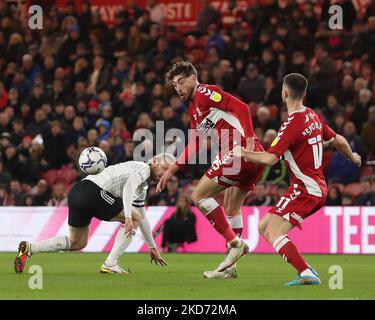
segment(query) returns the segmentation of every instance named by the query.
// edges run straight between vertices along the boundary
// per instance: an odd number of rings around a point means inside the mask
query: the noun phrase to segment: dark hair
[[[174,63],[167,73],[166,76],[167,81],[172,81],[175,76],[179,75],[183,75],[184,77],[188,77],[192,75],[193,75],[197,76],[197,72],[193,64],[187,61],[179,61],[175,63]]]
[[[302,99],[305,95],[308,84],[308,82],[306,78],[302,75],[298,73],[293,73],[286,75],[284,78],[284,83],[288,88],[292,99]]]

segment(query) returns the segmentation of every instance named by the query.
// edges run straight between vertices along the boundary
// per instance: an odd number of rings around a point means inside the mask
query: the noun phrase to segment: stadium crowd
[[[305,103],[322,113],[332,128],[347,138],[352,148],[366,160],[375,160],[375,5],[373,0],[365,13],[357,12],[350,1],[338,0],[344,11],[344,30],[328,30],[328,1],[318,0],[313,3],[298,4],[294,1],[286,1],[285,8],[279,8],[277,0],[268,0],[266,5],[241,11],[234,1],[230,1],[226,12],[220,12],[205,0],[194,31],[182,34],[176,27],[164,24],[163,15],[157,2],[150,0],[146,9],[140,8],[135,1],[128,1],[128,7],[116,14],[112,26],[103,22],[98,12],[91,11],[90,2],[84,0],[79,14],[72,1],[62,8],[53,5],[45,14],[43,30],[32,31],[26,27],[19,10],[14,10],[5,0],[0,0],[0,133],[1,137],[0,188],[0,205],[35,206],[43,205],[66,206],[66,194],[72,183],[81,177],[76,165],[76,160],[81,150],[88,146],[98,146],[106,152],[109,164],[131,160],[136,143],[131,139],[136,129],[149,129],[154,132],[156,121],[164,120],[165,129],[180,128],[187,133],[190,124],[187,108],[164,80],[169,65],[178,58],[189,59],[197,68],[201,82],[218,85],[249,104],[256,132],[266,149],[276,136],[278,127],[288,117],[280,96],[280,85],[285,74],[298,71],[309,79],[309,89]],[[327,146],[324,159],[325,171],[330,187],[327,205],[375,205],[372,166],[357,168]],[[267,168],[261,181],[247,201],[246,205],[271,205],[287,189],[288,181],[285,164],[282,160],[275,167]],[[192,165],[169,182],[165,191],[158,196],[151,185],[147,205],[175,205],[180,193],[190,192],[209,165]]]

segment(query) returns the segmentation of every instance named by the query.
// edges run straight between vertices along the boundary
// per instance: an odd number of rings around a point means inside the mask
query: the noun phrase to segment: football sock
[[[128,237],[125,233],[125,227],[123,224],[119,229],[116,235],[113,247],[105,262],[105,264],[109,266],[113,266],[117,264],[121,256],[125,251],[128,247],[132,241],[134,234],[135,236],[136,230],[133,230],[133,234],[132,235]]]
[[[224,210],[220,206],[217,201],[213,198],[205,198],[196,203],[197,206],[203,213],[210,222],[213,227],[224,237],[227,242],[230,242],[236,238],[236,234],[233,231],[228,223]]]
[[[239,215],[233,216],[227,216],[227,219],[230,226],[234,232],[238,237],[241,237],[243,229],[243,222],[242,211]]]
[[[52,238],[41,241],[30,243],[29,257],[30,256],[35,253],[44,252],[52,252],[65,251],[69,251],[69,250],[71,246],[69,237],[65,236],[57,236]]]
[[[282,235],[274,242],[273,246],[275,250],[285,261],[289,263],[300,273],[309,268],[308,266],[300,254],[295,246],[286,235]]]

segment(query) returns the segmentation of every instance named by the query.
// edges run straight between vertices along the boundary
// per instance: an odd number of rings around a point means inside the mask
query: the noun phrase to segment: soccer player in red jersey
[[[244,161],[238,158],[234,160],[227,154],[237,145],[244,147],[248,150],[262,151],[263,149],[254,132],[248,105],[214,85],[200,84],[197,79],[197,71],[190,62],[180,61],[173,65],[167,74],[167,80],[172,83],[181,100],[189,103],[190,122],[195,134],[191,135],[187,146],[176,162],[163,176],[157,186],[157,192],[161,191],[165,186],[168,180],[178,171],[180,167],[189,163],[189,159],[195,159],[199,146],[196,142],[197,136],[202,132],[210,133],[216,131],[220,151],[215,161],[200,180],[191,197],[195,204],[211,223],[214,228],[223,236],[228,244],[228,252],[225,259],[216,270],[203,273],[206,278],[220,277],[224,278],[235,276],[235,262],[248,251],[248,245],[239,238],[243,226],[241,208],[244,200],[261,176],[263,171],[263,166]],[[228,221],[224,211],[214,197],[226,189],[224,205],[228,217]]]
[[[287,283],[286,286],[297,285],[317,285],[321,283],[317,272],[306,263],[295,246],[286,234],[296,225],[301,230],[303,221],[318,210],[324,205],[327,194],[327,187],[324,176],[322,164],[323,152],[323,146],[324,142],[330,142],[349,160],[361,166],[361,158],[357,153],[353,153],[346,139],[332,130],[325,122],[320,114],[316,113],[311,109],[303,105],[303,101],[308,83],[305,77],[300,74],[293,73],[285,76],[282,91],[282,97],[288,111],[288,118],[281,126],[277,136],[268,151],[259,152],[246,150],[236,147],[233,151],[233,156],[241,156],[246,160],[258,164],[272,166],[283,156],[288,164],[290,175],[290,186],[287,192],[280,200],[264,217],[259,224],[260,232],[280,256],[297,270],[297,279]]]

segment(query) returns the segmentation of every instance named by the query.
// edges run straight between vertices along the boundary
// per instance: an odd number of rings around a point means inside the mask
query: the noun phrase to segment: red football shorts
[[[304,192],[299,191],[294,188],[290,187],[287,192],[283,195],[278,203],[270,209],[270,213],[280,216],[289,221],[300,229],[302,229],[302,224],[305,219],[320,209],[325,204],[326,196],[320,197],[308,194]]]
[[[212,179],[217,183],[226,187],[235,186],[246,191],[254,190],[255,184],[259,181],[262,176],[264,170],[264,166],[256,164],[246,161],[242,158],[232,158],[225,154],[224,155],[220,153],[205,174],[208,178]],[[255,141],[254,151],[263,151],[264,149],[258,141]]]

